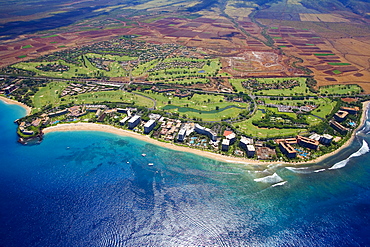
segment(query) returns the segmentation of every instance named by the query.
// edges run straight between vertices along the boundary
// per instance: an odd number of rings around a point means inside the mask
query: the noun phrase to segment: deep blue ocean
[[[1,144],[0,142],[0,246],[39,246],[255,246],[370,246],[370,156],[368,143],[370,143],[370,121],[359,131],[353,144],[339,154],[321,163],[295,168],[277,165],[263,166],[224,163],[187,153],[173,151],[134,139],[100,132],[56,132],[47,134],[40,145],[24,146],[17,143],[15,120],[25,114],[24,109],[14,105],[7,105],[0,101]]]

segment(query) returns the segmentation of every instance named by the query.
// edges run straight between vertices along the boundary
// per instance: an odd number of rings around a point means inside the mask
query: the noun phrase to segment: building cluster
[[[358,108],[360,107],[352,107],[354,108],[348,107],[341,107],[334,115],[333,120],[332,118],[329,122],[330,126],[341,134],[343,135],[347,133],[350,129],[345,127],[341,123],[345,121],[347,118],[349,114],[357,114],[360,109]]]
[[[72,83],[69,85],[62,91],[61,96],[62,97],[69,95],[74,95],[92,92],[107,91],[111,91],[116,89],[112,87],[101,86],[103,85],[90,84],[86,84]]]
[[[293,79],[287,80],[282,81],[284,82],[268,83],[260,82],[256,79],[249,79],[243,82],[242,81],[242,86],[248,89],[253,90],[260,90],[279,89],[287,89],[299,86],[300,85],[298,81]]]
[[[292,106],[277,104],[267,104],[268,107],[272,107],[277,108],[279,112],[294,112],[294,110],[295,110],[299,112],[309,112],[313,110],[318,107],[316,105],[312,105],[298,106]]]

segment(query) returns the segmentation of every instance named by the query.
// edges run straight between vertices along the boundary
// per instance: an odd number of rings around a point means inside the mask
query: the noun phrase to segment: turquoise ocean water
[[[26,114],[23,108],[13,105],[6,105],[0,101],[1,144],[0,151],[0,246],[365,246],[370,245],[370,185],[369,122],[359,131],[353,144],[338,155],[320,163],[297,168],[274,165],[258,166],[224,163],[191,154],[166,149],[134,139],[100,132],[57,132],[47,134],[40,145],[24,146],[17,143],[14,120]]]

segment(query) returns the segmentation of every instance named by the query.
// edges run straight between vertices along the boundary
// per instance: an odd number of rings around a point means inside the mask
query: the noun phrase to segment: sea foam
[[[352,154],[346,159],[339,162],[333,165],[333,166],[327,169],[333,170],[331,169],[339,169],[345,167],[347,163],[348,163],[351,158],[360,156],[365,154],[369,152],[370,150],[368,144],[365,140],[363,140],[363,144],[361,148],[356,152]]]
[[[311,171],[306,170],[310,168],[308,167],[302,167],[298,168],[294,167],[285,167],[286,169],[295,173],[299,173],[304,174],[311,173]]]
[[[255,182],[259,182],[275,184],[283,181],[283,179],[276,173],[275,173],[272,175],[260,178],[258,178],[254,179]]]

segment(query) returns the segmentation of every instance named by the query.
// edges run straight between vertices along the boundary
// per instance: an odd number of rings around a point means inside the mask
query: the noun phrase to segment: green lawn
[[[32,48],[32,45],[25,45],[27,46],[23,46],[22,49]]]
[[[347,95],[355,93],[360,93],[361,91],[361,87],[357,85],[332,85],[330,86],[324,86],[319,88],[320,93],[323,94],[323,93],[328,94]]]
[[[59,95],[68,84],[64,82],[52,82],[45,86],[46,87],[41,87],[37,93],[33,97],[33,101],[34,105],[33,112],[37,112],[41,110],[43,106],[50,104],[54,107],[63,104],[67,104],[73,102],[77,104],[109,102],[117,102],[134,103],[137,105],[147,107],[153,107],[153,102],[146,98],[132,94],[132,93],[120,91],[93,92],[60,98]]]
[[[65,62],[64,60],[59,60],[55,62],[60,64],[66,65],[70,68],[68,71],[62,72],[43,71],[36,69],[36,66],[47,63],[48,62],[23,62],[12,65],[13,67],[31,71],[35,72],[37,75],[49,77],[60,78],[66,78],[66,79],[79,76],[79,74],[85,74],[90,77],[95,77],[101,75],[110,77],[114,77],[127,76],[128,72],[123,69],[121,65],[117,62],[113,62],[109,64],[110,71],[106,71],[101,69],[96,68],[87,58],[83,56],[84,61],[86,66],[82,65],[80,66],[70,63]]]
[[[114,102],[131,103],[135,103],[135,105],[147,107],[148,108],[153,107],[153,102],[146,98],[126,92],[119,90],[116,91],[111,91],[93,92],[71,96],[66,96],[64,102],[68,103],[73,102],[76,104],[92,104],[106,102]]]
[[[156,100],[158,109],[163,109],[163,108],[167,111],[176,112],[181,115],[185,115],[190,118],[196,117],[197,118],[201,118],[205,121],[218,121],[224,118],[237,117],[239,113],[248,109],[249,103],[229,102],[225,101],[223,96],[219,95],[194,94],[190,100],[187,98],[181,98],[170,96],[166,96],[162,94],[155,93],[149,92],[140,92],[140,94],[151,98]],[[215,110],[217,106],[219,110]],[[225,108],[229,109],[221,110]]]
[[[320,98],[316,103],[320,106],[311,112],[311,113],[320,117],[325,118],[326,116],[326,115],[330,114],[333,109],[336,105],[336,102],[331,100],[327,98]]]
[[[266,138],[285,137],[294,136],[300,133],[301,132],[305,131],[305,129],[277,129],[259,128],[251,123],[255,120],[260,120],[265,114],[261,112],[263,111],[257,110],[257,111],[254,116],[247,120],[233,124],[238,130],[248,136],[260,138]],[[265,109],[267,108],[261,107],[257,107],[260,109]]]
[[[293,88],[287,89],[278,89],[262,90],[255,92],[255,95],[266,95],[287,96],[292,96],[309,95],[311,94],[306,84],[306,78],[258,78],[257,80],[268,83],[282,83],[282,81],[289,79],[294,79],[298,81],[300,85]]]
[[[230,79],[228,80],[231,85],[235,87],[238,92],[241,92],[250,93],[250,91],[243,87],[241,82],[245,81],[247,79]]]
[[[320,117],[325,118],[326,115],[330,114],[332,110],[335,106],[336,102],[331,100],[327,98],[310,99],[306,100],[282,100],[284,101],[276,100],[271,100],[266,98],[262,100],[267,104],[281,104],[293,106],[296,106],[300,104],[302,105],[305,104],[310,104],[312,103],[318,106],[315,110],[311,111],[311,113]]]
[[[58,106],[61,102],[61,100],[59,96],[65,87],[67,87],[67,83],[63,82],[52,82],[50,83],[44,87],[39,88],[39,91],[34,95],[32,99],[33,99],[34,109],[33,107],[32,112],[36,112],[40,111],[43,106],[50,104],[53,106]]]

